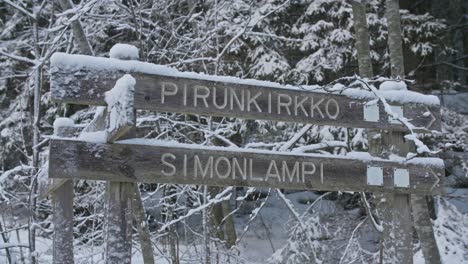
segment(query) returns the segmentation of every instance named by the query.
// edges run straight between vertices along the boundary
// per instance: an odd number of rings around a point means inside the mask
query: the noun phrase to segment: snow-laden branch
[[[220,140],[229,146],[232,147],[238,148],[238,146],[234,143],[225,137],[219,134],[220,130],[219,129],[214,131],[212,131],[208,129],[203,129],[196,126],[188,123],[186,122],[176,121],[166,117],[160,116],[158,116],[154,118],[149,118],[139,119],[137,123],[137,124],[141,124],[143,122],[151,121],[155,122],[159,120],[163,120],[169,122],[174,125],[183,126],[188,127],[196,131],[198,131],[204,133],[210,137],[214,137]]]
[[[34,20],[36,20],[37,19],[35,15],[28,11],[24,8],[16,4],[9,0],[2,0],[6,3],[16,9],[30,18]]]
[[[350,247],[352,241],[355,235],[355,234],[360,227],[364,224],[368,217],[366,217],[356,226],[352,232],[350,239],[348,241],[347,245],[343,254],[340,260],[339,264],[343,263],[343,261]]]
[[[25,62],[34,65],[38,65],[40,62],[36,60],[32,60],[28,58],[11,54],[7,53],[2,50],[0,50],[0,54],[2,55],[10,58],[16,60],[23,62]]]
[[[247,232],[249,230],[251,222],[257,217],[265,205],[267,201],[270,196],[271,190],[269,187],[267,195],[263,202],[261,203],[259,207],[255,208],[250,215],[249,219],[245,227],[244,228],[243,232],[237,239],[235,244],[237,244],[240,242]],[[245,197],[249,194],[245,194],[247,195],[243,197]]]
[[[301,216],[302,219],[304,219],[304,218],[309,211],[320,201],[325,197],[331,194],[333,192],[327,192],[323,194],[313,201],[304,212]]]
[[[411,124],[407,118],[400,116],[393,111],[391,107],[388,103],[386,99],[382,96],[375,86],[371,84],[369,84],[367,80],[354,76],[354,80],[362,84],[375,95],[382,104],[383,104],[385,112],[394,119],[402,123],[410,132],[410,134],[405,136],[406,139],[414,141],[416,145],[418,154],[428,153],[429,154],[437,154],[439,151],[430,151],[429,147],[428,147],[421,141],[417,138],[417,134],[413,131],[418,128]],[[416,155],[409,154],[407,158],[410,159],[415,157]],[[391,80],[394,81],[396,80]]]
[[[312,125],[313,124],[308,124],[303,127],[302,127],[300,131],[296,133],[293,137],[281,146],[278,150],[281,151],[286,151],[290,149],[305,133],[311,129]]]
[[[280,189],[276,189],[278,196],[283,200],[286,205],[288,209],[303,229],[304,231],[306,228],[306,226],[302,220],[301,217],[294,207],[290,200],[282,193]]]
[[[243,35],[247,33],[247,30],[255,27],[256,25],[269,16],[285,6],[291,1],[287,0],[282,3],[282,4],[271,10],[266,14],[259,17],[253,19],[251,15],[245,26],[240,29],[235,36],[231,38],[221,51],[217,55],[216,57],[206,57],[190,59],[185,60],[174,63],[167,64],[167,66],[172,66],[200,61],[205,62],[218,62],[230,48],[233,43],[237,40]]]
[[[346,142],[342,141],[322,141],[322,142],[315,144],[307,145],[295,148],[290,152],[301,153],[303,153],[309,151],[316,151],[320,149],[331,147],[339,147],[348,148],[348,146]]]
[[[361,192],[360,194],[364,205],[367,211],[367,213],[370,218],[375,229],[379,232],[383,232],[384,229],[382,225],[377,222],[372,213],[370,205],[368,202],[367,197],[366,199],[365,193]]]
[[[179,222],[185,219],[186,219],[194,214],[202,211],[208,208],[212,205],[225,201],[230,199],[231,195],[231,190],[232,192],[233,187],[228,187],[218,194],[212,199],[197,208],[191,209],[184,215],[176,219],[174,219],[166,223],[159,228],[158,232],[161,232],[166,229],[170,226]]]

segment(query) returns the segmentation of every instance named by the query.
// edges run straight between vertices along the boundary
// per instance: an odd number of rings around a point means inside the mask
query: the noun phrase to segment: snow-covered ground
[[[328,231],[328,235],[321,241],[327,249],[324,263],[376,263],[378,248],[379,235],[369,220],[364,221],[365,217],[359,208],[345,210],[342,200],[326,196],[315,204],[311,215],[319,215],[321,223]],[[266,263],[273,253],[284,246],[287,241],[288,231],[292,218],[290,210],[276,192],[272,191],[263,208],[252,222],[240,241],[237,248],[231,251],[232,256],[228,259],[224,257],[225,261],[231,263],[244,263],[255,264]],[[455,199],[445,198],[440,202],[439,218],[435,221],[435,231],[440,250],[445,264],[454,264],[461,263],[468,258],[468,189],[458,189],[453,191],[459,197]],[[103,263],[103,245],[89,246],[75,245],[75,263]],[[294,208],[300,215],[321,195],[310,192],[297,192],[284,195],[291,201]],[[201,244],[195,245],[186,242],[181,238],[179,247],[181,263],[194,263],[198,261],[203,248]],[[262,200],[245,203],[236,214],[234,219],[239,238],[249,220],[251,210],[259,206]],[[38,237],[37,242],[37,253],[40,263],[52,263],[52,242],[50,238]],[[19,233],[19,241],[15,233],[10,235],[10,244],[27,244],[27,231],[23,228]],[[170,263],[170,260],[163,257],[159,250],[166,251],[166,257],[168,248],[158,240],[156,244],[157,263]],[[135,234],[132,263],[143,263],[139,248],[137,235]],[[196,231],[200,224],[200,215],[195,215],[187,221]],[[414,259],[415,264],[424,264],[422,254],[416,244]],[[18,248],[13,248],[10,252],[20,264],[20,253]],[[0,250],[0,263],[6,263],[5,250]],[[23,253],[27,259],[27,249],[23,248]],[[217,250],[212,248],[213,254]],[[356,228],[355,234],[351,235]]]

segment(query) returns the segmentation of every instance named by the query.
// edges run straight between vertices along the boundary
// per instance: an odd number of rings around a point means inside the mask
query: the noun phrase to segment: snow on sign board
[[[91,105],[105,105],[104,94],[114,86],[117,80],[128,72],[136,79],[134,105],[136,109],[242,118],[317,124],[322,125],[384,129],[406,131],[406,126],[388,116],[382,104],[378,103],[377,108],[369,116],[367,103],[376,99],[376,95],[369,91],[354,89],[341,90],[339,94],[332,94],[317,86],[304,86],[298,87],[263,81],[243,79],[221,76],[215,76],[179,71],[168,67],[135,61],[125,61],[109,58],[99,58],[90,56],[55,53],[51,59],[51,91],[53,99],[58,102]],[[407,119],[417,128],[428,130],[440,130],[439,101],[437,97],[404,90],[380,90],[378,96],[385,99],[393,106],[398,107],[398,115]]]
[[[443,191],[438,179],[444,174],[444,166],[440,159],[430,158],[419,158],[410,162],[384,160],[377,158],[362,158],[358,155],[340,157],[330,155],[282,153],[278,152],[215,147],[163,142],[145,139],[132,139],[109,144],[72,140],[52,139],[50,146],[49,178],[58,178],[134,182],[188,184],[219,186],[234,186],[267,187],[289,189],[368,192],[387,192],[433,194],[439,194]],[[373,175],[378,171],[380,175]]]

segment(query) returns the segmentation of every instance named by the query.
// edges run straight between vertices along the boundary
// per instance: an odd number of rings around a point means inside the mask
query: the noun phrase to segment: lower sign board
[[[218,186],[238,186],[263,187],[287,189],[366,192],[394,192],[401,193],[442,194],[440,178],[444,173],[444,166],[440,159],[430,158],[418,158],[408,162],[389,161],[367,156],[359,158],[359,154],[341,157],[328,155],[281,153],[278,152],[210,147],[138,139],[121,141],[115,144],[95,143],[74,140],[52,139],[50,145],[49,178],[63,178],[128,182],[164,183]]]

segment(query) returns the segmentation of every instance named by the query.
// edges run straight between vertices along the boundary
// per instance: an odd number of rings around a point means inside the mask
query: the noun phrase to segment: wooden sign
[[[220,148],[195,148],[191,145],[164,143],[156,145],[150,140],[129,140],[114,144],[104,144],[70,140],[52,139],[50,147],[49,178],[60,178],[130,182],[186,184],[221,186],[238,186],[265,187],[289,189],[367,192],[383,192],[439,194],[443,191],[438,179],[444,175],[444,167],[440,159],[426,158],[415,159],[411,162],[398,162],[367,158],[364,159],[307,154],[298,155],[264,151],[248,151],[240,149],[224,150]]]
[[[256,81],[251,82],[231,77],[226,78],[214,76],[181,73],[163,66],[133,61],[123,61],[79,55],[55,54],[52,58],[51,91],[53,100],[67,103],[91,105],[105,105],[104,93],[112,88],[120,77],[128,72],[136,79],[134,105],[136,109],[242,118],[305,123],[349,127],[370,128],[406,131],[406,127],[388,116],[381,103],[377,103],[371,92],[360,91],[361,99],[339,94],[334,94],[303,89],[273,83]],[[433,97],[406,91],[391,91],[393,92],[404,93],[420,99],[405,104],[392,100],[394,94],[387,99],[392,106],[393,112],[408,119],[414,126],[424,130],[440,130],[440,116],[438,104],[417,104],[423,98],[435,99]],[[83,60],[87,63],[78,63]]]

